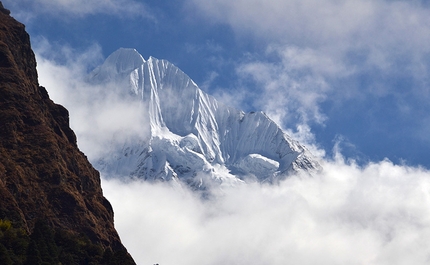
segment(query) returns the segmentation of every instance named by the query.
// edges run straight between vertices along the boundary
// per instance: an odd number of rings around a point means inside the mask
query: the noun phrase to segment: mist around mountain
[[[133,135],[126,136],[128,128],[126,127],[112,135],[109,152],[93,163],[107,176],[125,176],[147,180],[164,181],[172,180],[182,184],[187,184],[196,189],[206,189],[215,184],[222,185],[236,185],[243,182],[255,181],[274,183],[302,170],[310,174],[321,169],[318,162],[307,149],[284,132],[280,127],[261,111],[247,113],[227,106],[201,90],[191,78],[170,62],[150,57],[147,61],[134,49],[121,48],[109,56],[103,64],[91,72],[87,80],[92,85],[105,87],[119,99],[129,101],[136,108],[131,111],[143,117],[137,126],[141,129]]]

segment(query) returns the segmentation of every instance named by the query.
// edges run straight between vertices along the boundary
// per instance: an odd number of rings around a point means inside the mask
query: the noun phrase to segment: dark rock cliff
[[[101,187],[99,174],[88,161],[86,157],[77,147],[75,134],[69,127],[68,111],[63,107],[52,102],[46,90],[38,84],[35,57],[30,45],[30,40],[24,26],[9,15],[11,13],[0,3],[0,220],[10,220],[13,225],[22,229],[31,236],[38,221],[43,220],[50,228],[76,235],[85,235],[91,242],[100,246],[103,250],[126,252],[114,227],[112,207],[103,195]]]

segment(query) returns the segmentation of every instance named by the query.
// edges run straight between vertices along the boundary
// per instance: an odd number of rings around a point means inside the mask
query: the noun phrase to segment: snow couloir
[[[110,154],[96,162],[96,167],[106,175],[135,177],[149,180],[173,180],[186,183],[197,188],[203,188],[215,182],[223,185],[246,181],[272,182],[298,171],[312,172],[321,168],[305,148],[281,130],[279,126],[262,112],[247,113],[224,105],[200,89],[191,78],[170,62],[150,57],[147,61],[134,49],[121,48],[109,56],[104,63],[90,74],[89,81],[94,84],[114,84],[115,89],[132,100],[139,100],[142,107],[138,109],[146,114],[148,123],[144,125],[149,133],[141,137],[124,140],[120,143],[113,141],[115,148]]]

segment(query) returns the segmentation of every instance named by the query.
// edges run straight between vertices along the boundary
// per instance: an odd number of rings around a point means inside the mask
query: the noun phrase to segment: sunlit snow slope
[[[143,106],[139,111],[147,112],[149,135],[120,143],[114,152],[96,163],[101,171],[112,176],[127,176],[153,180],[180,180],[195,187],[204,186],[213,181],[224,184],[229,184],[245,180],[274,181],[296,171],[304,170],[310,172],[320,169],[318,163],[313,160],[306,149],[287,135],[270,119],[262,112],[246,113],[224,105],[201,90],[185,73],[169,62],[151,57],[146,61],[135,49],[119,49],[107,58],[105,62],[90,74],[90,82],[99,84],[114,83],[117,89],[131,95],[136,100],[140,100]]]

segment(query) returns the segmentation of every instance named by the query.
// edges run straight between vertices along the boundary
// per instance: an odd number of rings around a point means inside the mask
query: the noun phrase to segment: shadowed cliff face
[[[52,102],[44,88],[38,85],[35,58],[30,46],[29,36],[25,31],[24,25],[14,20],[0,2],[0,219],[8,219],[31,234],[37,220],[44,219],[53,229],[62,229],[75,234],[86,234],[93,243],[100,244],[106,249],[124,250],[113,224],[113,211],[109,202],[103,197],[99,174],[91,165],[84,154],[78,150],[75,135],[69,126],[68,111],[63,107]]]

